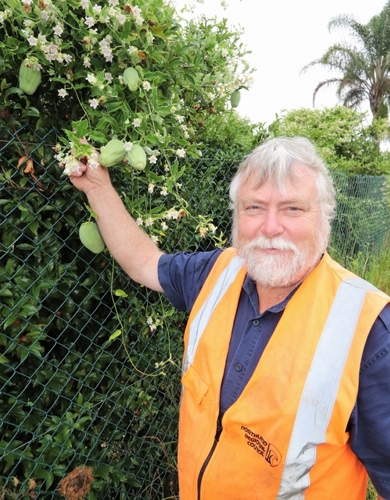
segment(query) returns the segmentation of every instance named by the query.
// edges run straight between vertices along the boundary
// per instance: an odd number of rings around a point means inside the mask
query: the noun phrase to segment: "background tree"
[[[387,121],[379,118],[371,125],[365,124],[365,113],[340,106],[320,110],[303,108],[291,111],[281,116],[270,125],[269,130],[273,136],[304,136],[311,140],[316,146],[320,154],[330,169],[334,171],[339,171],[350,174],[371,175],[390,174],[389,163],[390,152],[382,152],[378,149],[375,137],[384,138],[387,134]]]
[[[374,119],[388,116],[388,110],[390,90],[390,2],[387,2],[380,13],[369,20],[368,24],[362,24],[355,20],[353,16],[347,15],[341,15],[333,18],[329,23],[329,30],[336,28],[344,28],[348,30],[353,42],[352,44],[344,43],[338,43],[330,47],[320,58],[313,61],[303,68],[303,72],[315,65],[321,65],[328,69],[337,71],[340,75],[325,80],[319,83],[313,93],[313,105],[317,92],[324,86],[337,85],[337,95],[344,106],[358,108],[363,102],[368,102]]]

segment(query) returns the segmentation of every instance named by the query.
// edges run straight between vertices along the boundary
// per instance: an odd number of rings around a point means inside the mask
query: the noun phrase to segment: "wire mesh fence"
[[[26,149],[25,128],[9,135],[0,143],[0,295],[1,299],[0,320],[0,499],[46,498],[81,498],[86,494],[89,499],[159,499],[178,498],[176,462],[176,438],[180,387],[181,339],[185,324],[185,315],[173,310],[163,297],[131,282],[112,261],[108,253],[96,255],[81,246],[78,237],[78,226],[87,216],[84,199],[65,179],[54,158],[53,147],[57,141],[57,132],[53,130],[39,138]],[[379,251],[386,242],[389,224],[388,179],[384,177],[351,177],[335,173],[339,209],[330,248],[342,259],[347,260],[360,253]],[[226,193],[238,161],[215,152],[195,162],[188,160],[192,181],[182,189],[193,211],[210,214],[229,240],[230,218]],[[167,250],[208,249],[209,242],[179,226]]]

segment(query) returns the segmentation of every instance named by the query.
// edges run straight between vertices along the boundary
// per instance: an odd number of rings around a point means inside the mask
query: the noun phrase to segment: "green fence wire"
[[[131,282],[112,261],[108,253],[94,255],[80,245],[77,233],[79,225],[87,216],[84,199],[61,174],[52,152],[58,138],[55,129],[39,138],[25,150],[27,130],[23,128],[15,133],[10,133],[0,141],[0,300],[0,499],[63,498],[116,499],[178,499],[176,459],[177,423],[180,394],[180,368],[185,315],[173,310],[163,297]],[[379,251],[386,243],[389,224],[387,177],[348,177],[335,172],[339,208],[331,244],[332,250],[345,260],[365,252]],[[238,161],[215,152],[189,165],[197,175],[192,192],[184,185],[183,190],[192,210],[211,213],[220,230],[229,236],[230,218],[226,193]],[[200,240],[178,228],[176,238],[178,252],[191,241],[196,248]],[[212,190],[213,206],[203,195],[206,189]]]

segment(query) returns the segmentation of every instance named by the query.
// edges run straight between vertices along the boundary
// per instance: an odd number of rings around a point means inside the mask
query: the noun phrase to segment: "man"
[[[130,217],[110,183],[107,170],[82,168],[70,178],[74,185],[85,192],[110,252],[132,279],[155,290],[164,292],[177,308],[191,310],[185,338],[179,435],[179,476],[181,500],[318,499],[364,500],[366,496],[367,471],[382,497],[390,499],[390,308],[387,296],[335,263],[326,252],[335,203],[333,186],[329,173],[310,142],[302,138],[278,138],[266,142],[254,150],[241,164],[230,188],[233,211],[233,248],[203,253],[164,255]]]

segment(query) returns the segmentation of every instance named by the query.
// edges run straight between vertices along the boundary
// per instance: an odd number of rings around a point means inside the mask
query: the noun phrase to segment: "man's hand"
[[[94,190],[108,186],[111,184],[108,169],[103,167],[100,165],[91,169],[88,163],[88,159],[86,158],[79,161],[79,170],[71,173],[69,177],[73,185],[78,189],[83,191],[87,196]]]

